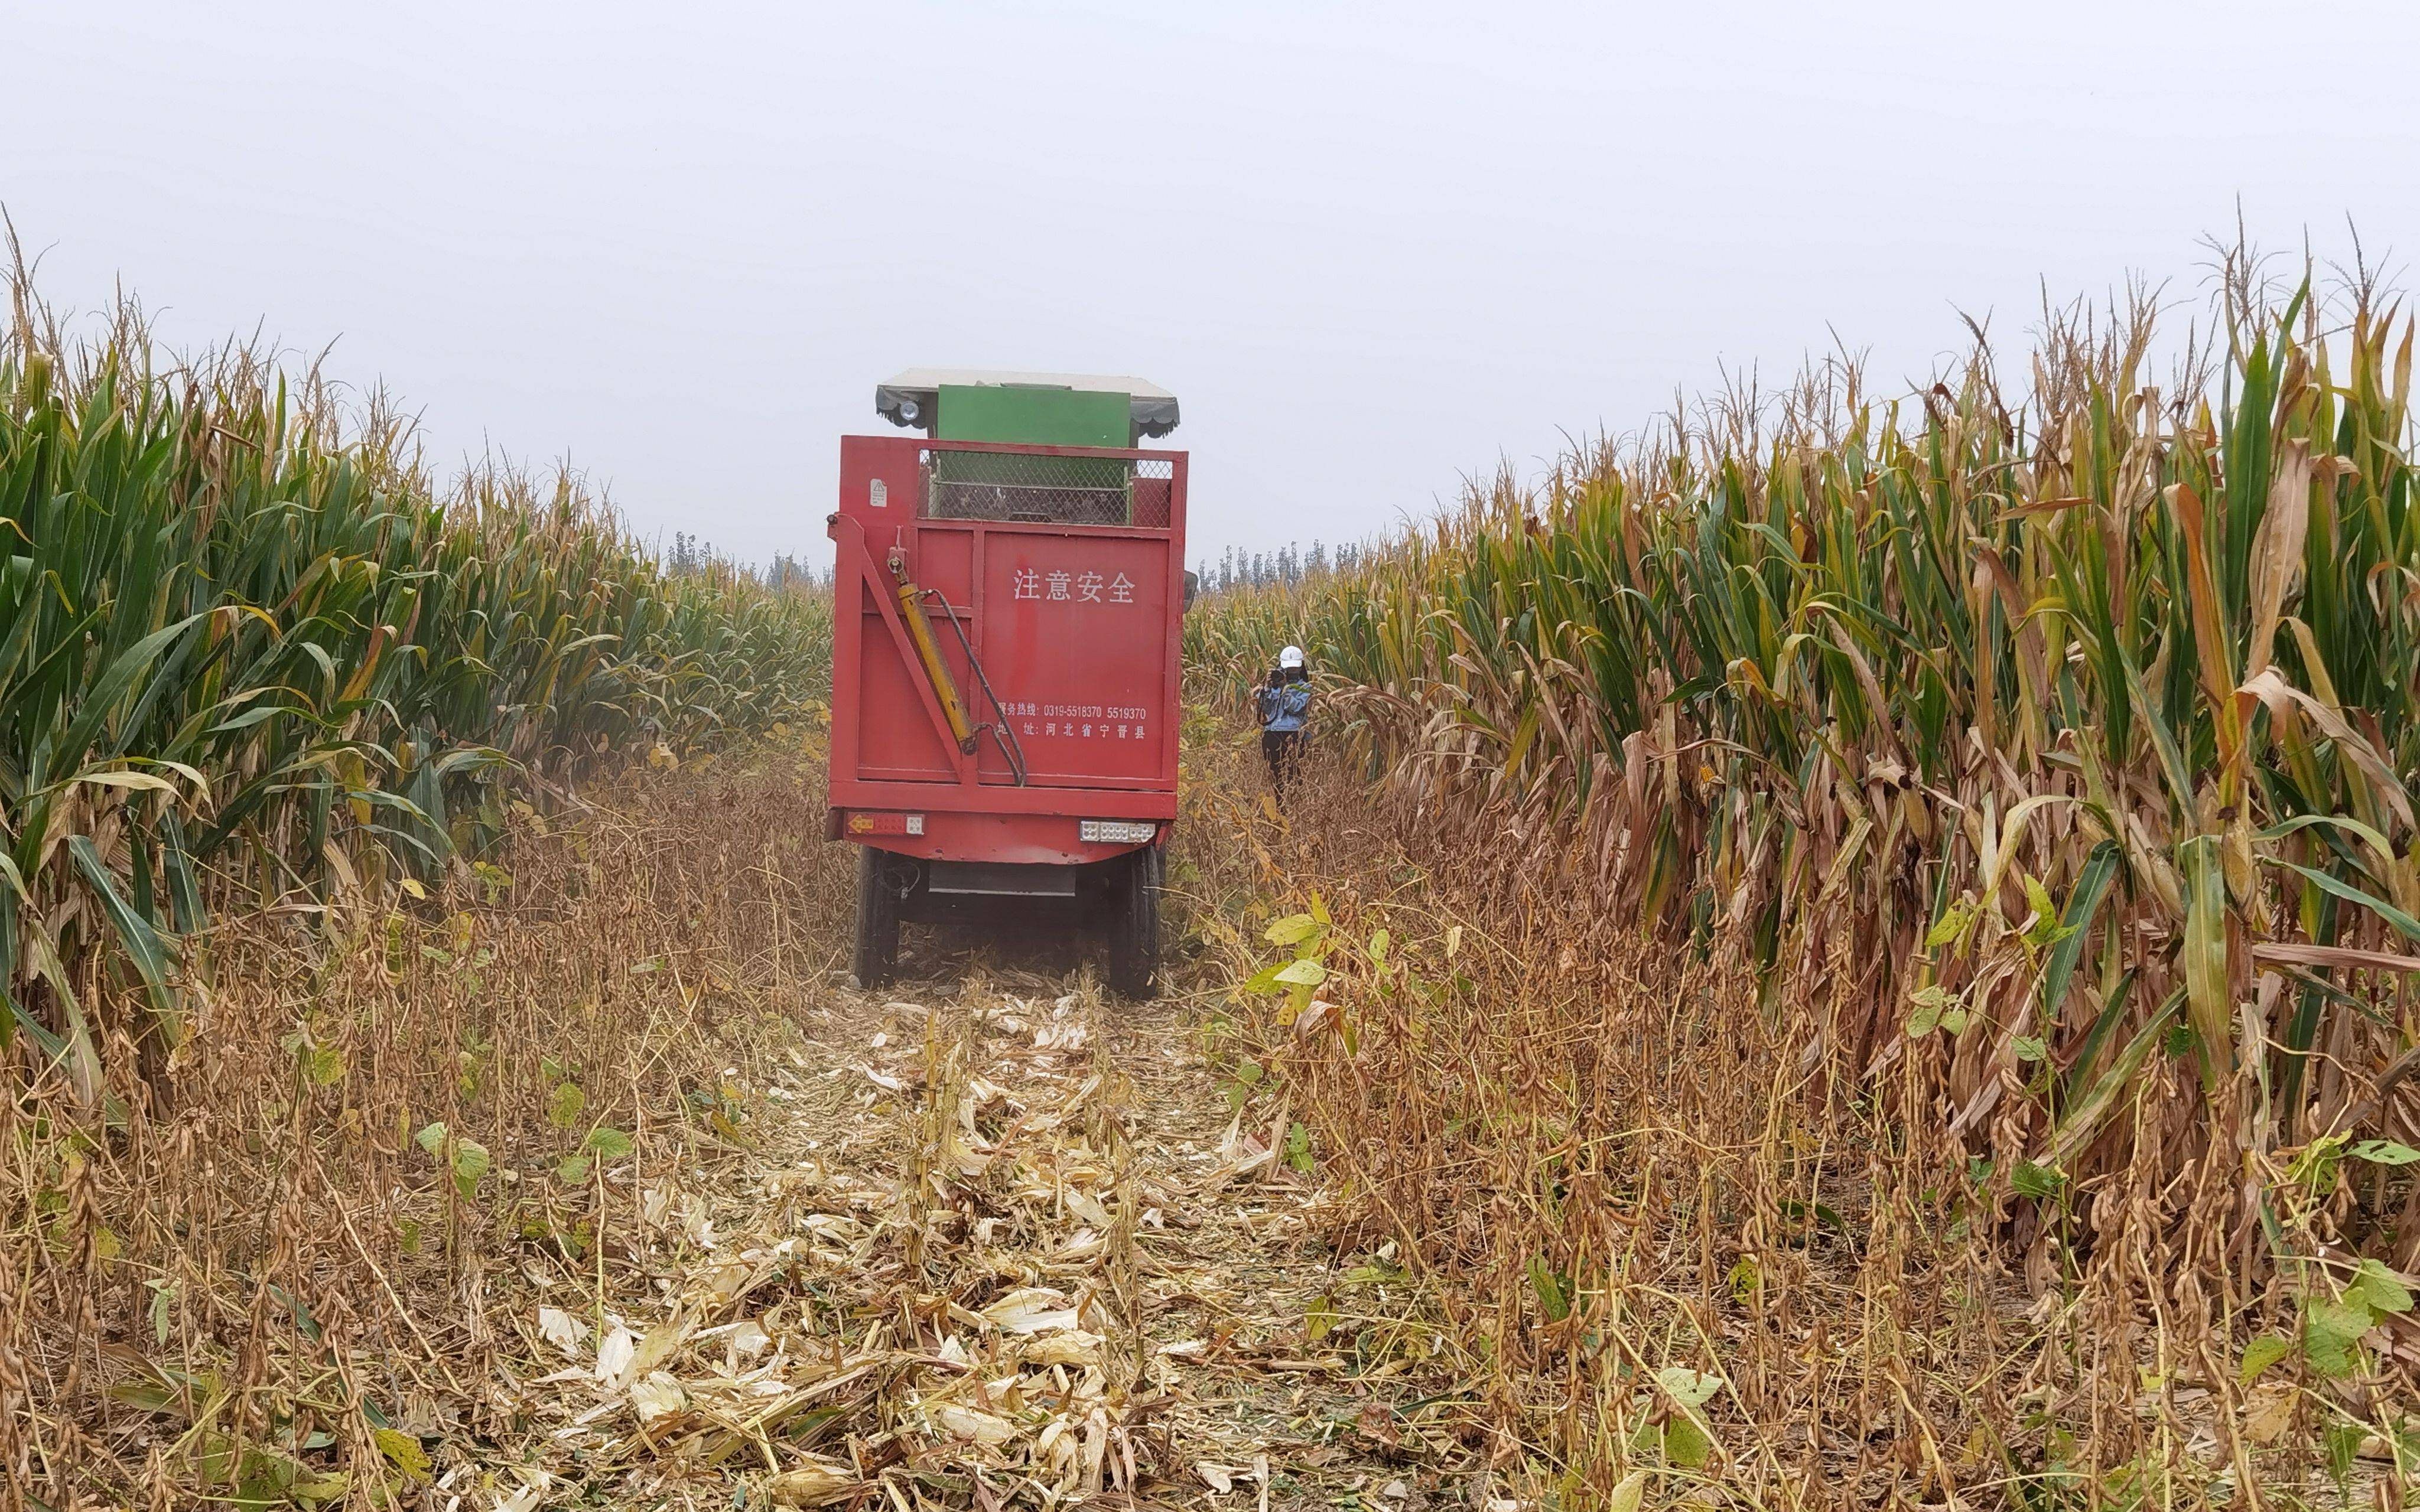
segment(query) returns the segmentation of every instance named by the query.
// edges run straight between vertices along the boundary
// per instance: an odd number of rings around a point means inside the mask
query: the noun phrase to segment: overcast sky
[[[723,5],[420,0],[410,7],[8,0],[0,6],[0,190],[54,303],[93,308],[122,280],[181,347],[254,327],[409,399],[439,460],[484,449],[582,465],[650,538],[685,529],[744,559],[828,555],[838,434],[878,430],[871,391],[892,370],[927,363],[1139,374],[1178,393],[1194,465],[1192,554],[1385,532],[1506,458],[1534,471],[1571,431],[1625,431],[1730,369],[1780,379],[1839,334],[1886,379],[1921,375],[1959,343],[1958,309],[1990,313],[2005,344],[2039,314],[2040,291],[2099,294],[2141,271],[2198,301],[2210,234],[2243,216],[2258,240],[2342,255],[2350,214],[2373,257],[2420,251],[2420,95],[2408,86],[2420,8],[2406,4],[1724,4],[882,3]]]

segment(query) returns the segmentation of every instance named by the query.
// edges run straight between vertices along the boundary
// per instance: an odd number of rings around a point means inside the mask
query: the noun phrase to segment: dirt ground
[[[1465,1440],[1469,1396],[1388,1254],[1337,1256],[1314,1238],[1324,1192],[1288,1146],[1294,1121],[1204,1057],[1205,997],[1134,1005],[1105,1001],[1085,975],[1003,964],[1001,943],[924,954],[922,977],[870,995],[840,982],[747,1072],[730,1066],[685,1160],[628,1176],[624,1192],[644,1236],[606,1298],[592,1278],[530,1264],[529,1377],[516,1383],[532,1429],[529,1463],[442,1476],[437,1505],[457,1489],[512,1512],[545,1506],[1137,1506],[1511,1509]],[[630,1296],[631,1268],[651,1280],[654,1296]]]

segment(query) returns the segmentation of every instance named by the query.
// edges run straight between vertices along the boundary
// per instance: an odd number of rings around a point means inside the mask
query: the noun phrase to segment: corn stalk
[[[1304,644],[1328,689],[1329,738],[1429,821],[1459,821],[1480,846],[1522,835],[1521,861],[1656,933],[1826,1004],[1810,1060],[1838,1068],[1817,1096],[1870,1095],[1994,1158],[2002,1189],[2079,1191],[2155,1144],[2161,1170],[2210,1154],[2251,1170],[2234,1228],[2285,1245],[2279,1151],[2364,1133],[2413,1141],[2410,1119],[2371,1094],[2376,1077],[2414,1041],[2405,990],[2420,964],[2420,880],[2411,782],[2420,764],[2420,524],[2411,505],[2411,324],[2361,290],[2330,338],[2306,288],[2275,310],[2229,319],[2216,381],[2166,392],[2146,379],[2150,312],[2054,319],[2033,359],[2029,395],[2011,409],[1982,349],[1952,380],[1894,404],[1863,398],[1854,373],[1807,380],[1778,409],[1720,409],[1648,444],[1579,446],[1534,488],[1500,476],[1449,517],[1342,572],[1285,589],[1213,595],[1187,624],[1194,674],[1239,692],[1285,640]],[[2379,1224],[2412,1250],[2420,1226]]]
[[[0,1048],[22,1031],[88,1102],[100,1094],[101,1047],[119,1030],[156,1064],[191,1037],[190,950],[215,912],[283,903],[315,907],[336,890],[427,877],[477,850],[516,783],[558,779],[603,757],[706,745],[783,717],[817,690],[828,665],[829,601],[770,591],[732,571],[667,574],[566,475],[548,484],[489,467],[441,496],[411,453],[409,428],[381,406],[349,430],[316,375],[298,384],[259,354],[233,347],[184,366],[156,367],[148,334],[130,310],[94,342],[66,341],[26,290],[21,269],[0,356]],[[109,1024],[99,999],[140,1004],[129,1022]]]

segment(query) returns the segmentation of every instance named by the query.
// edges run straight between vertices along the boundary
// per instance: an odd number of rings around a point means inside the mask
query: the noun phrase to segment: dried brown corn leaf
[[[850,1501],[864,1485],[847,1467],[815,1460],[807,1465],[775,1474],[761,1483],[758,1488],[771,1506],[815,1508]]]

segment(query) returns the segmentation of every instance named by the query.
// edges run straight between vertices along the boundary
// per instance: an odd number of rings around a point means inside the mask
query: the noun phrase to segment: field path
[[[1205,1063],[1194,1012],[1181,1004],[1114,1005],[1070,980],[999,972],[961,959],[968,975],[867,995],[838,988],[802,1035],[693,1096],[706,1129],[675,1169],[646,1172],[628,1196],[645,1242],[629,1255],[658,1291],[646,1304],[540,1315],[552,1369],[535,1385],[547,1448],[523,1474],[533,1509],[575,1486],[615,1505],[1363,1507],[1389,1511],[1486,1504],[1484,1481],[1439,1473],[1470,1456],[1450,1435],[1457,1396],[1415,1365],[1435,1349],[1384,1254],[1341,1262],[1312,1237],[1320,1193],[1286,1163],[1286,1110],[1234,1103]]]

